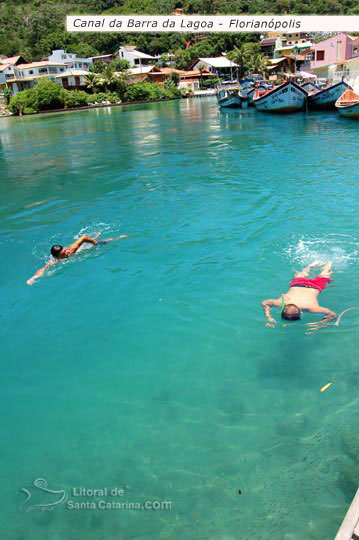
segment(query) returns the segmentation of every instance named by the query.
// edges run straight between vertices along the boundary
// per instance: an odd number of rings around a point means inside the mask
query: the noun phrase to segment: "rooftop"
[[[35,62],[24,64],[20,64],[15,67],[18,69],[29,69],[38,67],[57,66],[65,66],[65,64],[64,63],[49,61],[38,61],[40,62]]]
[[[21,57],[21,55],[17,55],[19,56],[16,56],[4,58],[1,59],[0,62],[4,64],[8,64],[12,65],[16,64],[16,63]]]
[[[73,70],[69,69],[57,75],[55,75],[55,78],[60,78],[72,76],[84,76],[89,74],[89,71],[88,71],[77,69]]]
[[[238,65],[235,62],[231,61],[225,56],[221,56],[219,57],[209,57],[205,58],[205,57],[198,58],[198,61],[202,61],[216,68],[235,67]]]

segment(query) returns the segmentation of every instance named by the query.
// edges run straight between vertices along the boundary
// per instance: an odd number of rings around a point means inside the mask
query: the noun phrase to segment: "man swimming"
[[[89,243],[95,245],[100,245],[105,244],[113,240],[120,238],[126,238],[128,235],[119,235],[119,236],[98,241],[97,238],[92,238],[86,235],[83,235],[77,240],[68,247],[64,247],[60,245],[53,245],[50,251],[53,258],[45,264],[45,266],[38,270],[31,279],[27,280],[27,285],[32,285],[38,277],[42,276],[46,272],[47,268],[57,263],[59,260],[67,258],[75,254],[79,249],[81,245],[85,243]]]
[[[282,294],[278,299],[267,299],[262,302],[264,313],[270,324],[277,322],[271,316],[270,311],[272,307],[282,307],[281,314],[282,319],[291,321],[300,319],[302,311],[307,311],[313,313],[320,313],[325,315],[320,322],[328,322],[334,319],[336,316],[335,312],[327,308],[320,306],[318,302],[318,296],[325,288],[331,280],[332,270],[332,261],[325,263],[316,260],[301,271],[296,273],[290,284],[289,290],[286,294]],[[320,274],[313,279],[308,278],[312,269],[318,266],[324,266]],[[315,325],[318,323],[308,323]]]

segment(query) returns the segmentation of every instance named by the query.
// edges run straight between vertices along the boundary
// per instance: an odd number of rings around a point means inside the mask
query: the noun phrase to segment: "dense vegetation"
[[[164,99],[172,99],[179,98],[181,95],[173,81],[169,80],[165,85],[147,82],[142,82],[131,84],[127,84],[122,81],[117,85],[114,80],[109,84],[106,92],[99,92],[99,85],[92,87],[92,93],[82,90],[66,90],[56,83],[43,79],[33,89],[29,89],[19,92],[10,98],[9,109],[14,115],[32,114],[43,110],[65,109],[84,106],[95,103],[100,104],[104,102],[117,103],[121,101],[140,101]]]
[[[177,67],[187,67],[195,57],[217,55],[240,46],[244,42],[258,41],[258,34],[210,34],[203,40],[186,49],[186,44],[191,38],[191,34],[145,34],[107,33],[67,33],[65,29],[65,14],[171,14],[175,7],[182,7],[185,14],[261,14],[265,13],[282,14],[289,13],[306,14],[310,13],[325,14],[359,14],[359,3],[354,0],[328,0],[324,2],[316,0],[213,0],[83,0],[66,2],[54,0],[6,0],[0,3],[0,54],[10,56],[21,53],[29,61],[46,57],[54,49],[62,48],[86,57],[104,53],[114,52],[119,46],[130,42],[145,52],[152,54],[161,54],[167,52],[175,52]]]

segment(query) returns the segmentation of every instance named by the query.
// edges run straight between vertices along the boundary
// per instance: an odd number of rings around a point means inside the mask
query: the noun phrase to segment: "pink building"
[[[358,38],[347,35],[344,33],[340,33],[314,45],[311,50],[313,54],[313,58],[310,65],[311,69],[319,68],[333,64],[339,63],[353,57],[353,42]]]

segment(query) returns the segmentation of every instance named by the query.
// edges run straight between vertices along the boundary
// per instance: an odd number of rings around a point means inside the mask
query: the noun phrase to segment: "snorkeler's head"
[[[61,256],[64,248],[60,245],[53,245],[51,248],[51,253],[53,257],[58,258],[64,258]]]
[[[283,319],[292,321],[295,320],[299,320],[301,317],[301,312],[299,308],[294,304],[288,304],[283,307],[281,315]]]

